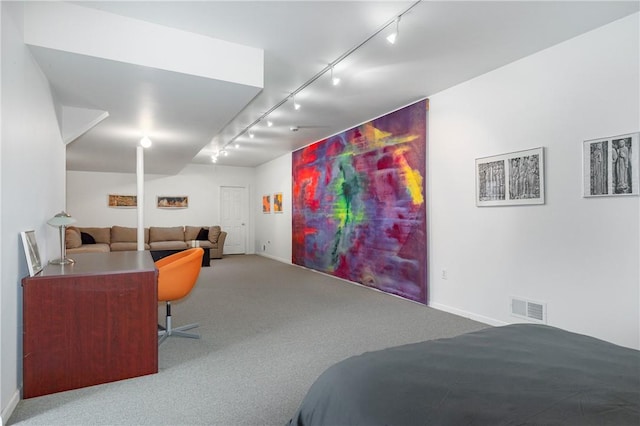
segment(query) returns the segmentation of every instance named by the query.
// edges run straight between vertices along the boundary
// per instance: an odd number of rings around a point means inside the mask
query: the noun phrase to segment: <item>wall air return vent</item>
[[[547,322],[546,304],[544,303],[536,302],[520,298],[511,297],[511,315],[517,317],[526,319],[532,321],[546,324]]]

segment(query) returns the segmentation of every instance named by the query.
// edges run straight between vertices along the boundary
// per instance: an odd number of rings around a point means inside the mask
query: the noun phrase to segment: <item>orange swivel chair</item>
[[[158,333],[159,339],[159,345],[171,335],[200,339],[199,335],[185,332],[185,331],[200,326],[196,323],[174,328],[172,327],[171,306],[171,301],[180,299],[188,295],[195,285],[201,269],[201,264],[204,250],[198,247],[182,251],[163,258],[155,262],[155,264],[159,272],[158,277],[158,300],[166,302],[166,327],[159,325]]]

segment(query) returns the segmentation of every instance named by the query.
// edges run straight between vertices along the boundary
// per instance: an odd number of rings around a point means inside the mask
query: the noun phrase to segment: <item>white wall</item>
[[[46,225],[46,221],[64,208],[65,192],[65,149],[57,125],[52,97],[47,81],[22,40],[22,3],[1,2],[1,91],[0,198],[1,211],[0,222],[0,408],[1,424],[5,423],[19,400],[22,381],[22,299],[21,279],[28,274],[27,267],[19,232],[31,229],[35,230],[43,262],[58,256],[58,230]]]
[[[549,324],[636,348],[640,347],[639,272],[639,197],[582,198],[582,144],[584,140],[640,131],[639,82],[639,14],[623,19],[430,97],[430,208],[429,212],[430,232],[430,305],[496,324],[519,322],[510,313],[509,296],[516,296],[547,303]],[[546,204],[541,206],[479,207],[474,206],[474,162],[476,158],[531,148],[545,146],[546,164]],[[448,280],[440,279],[443,268],[447,270]]]
[[[430,97],[428,170],[429,304],[434,307],[496,325],[521,321],[510,315],[510,295],[546,303],[549,324],[634,348],[639,348],[640,294],[640,224],[639,197],[582,198],[582,140],[640,131],[638,13]],[[475,207],[474,159],[540,146],[546,147],[546,204],[541,206]],[[265,241],[271,241],[264,254],[291,262],[291,229],[284,229],[274,215],[263,215],[256,206],[256,243],[259,253]],[[291,154],[257,168],[257,195],[270,193],[282,187],[290,210]],[[447,270],[447,280],[440,279],[443,268]]]
[[[279,260],[286,263],[291,263],[292,253],[292,217],[291,213],[292,207],[292,157],[290,153],[256,168],[256,198],[262,199],[262,195],[271,195],[271,201],[273,205],[273,194],[279,192],[283,193],[283,212],[277,214],[272,211],[269,215],[263,213],[261,203],[257,203],[254,211],[256,219],[256,230],[255,247],[256,253]]]
[[[246,187],[249,195],[249,208],[253,209],[254,199],[254,169],[250,168],[192,164],[176,175],[167,176],[161,175],[145,175],[145,213],[144,221],[145,227],[154,226],[211,226],[220,224],[220,186]],[[77,226],[111,226],[115,225],[133,227],[137,226],[137,216],[136,209],[108,208],[107,203],[108,194],[136,195],[136,174],[67,171],[67,211],[78,220]],[[185,195],[189,197],[189,209],[156,209],[156,199],[157,195]],[[253,253],[254,229],[251,211],[249,213],[247,253]],[[135,155],[135,148],[132,148],[132,155]]]

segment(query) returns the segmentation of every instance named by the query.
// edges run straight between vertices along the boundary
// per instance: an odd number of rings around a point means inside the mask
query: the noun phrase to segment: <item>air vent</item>
[[[524,299],[511,297],[511,315],[517,317],[526,319],[537,322],[543,323],[547,323],[546,314],[546,304],[544,303],[536,302]]]

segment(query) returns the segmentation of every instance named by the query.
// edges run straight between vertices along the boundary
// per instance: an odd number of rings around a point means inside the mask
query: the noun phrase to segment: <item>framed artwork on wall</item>
[[[137,208],[137,195],[128,195],[108,194],[108,207],[119,208]]]
[[[30,276],[33,276],[39,272],[43,269],[36,238],[35,231],[31,230],[21,232],[21,237]]]
[[[283,213],[283,207],[282,203],[283,195],[282,193],[275,193],[274,196],[273,205],[274,209],[274,213]]]
[[[476,205],[480,207],[485,206],[519,205],[528,204],[544,204],[544,151],[543,147],[488,157],[478,158],[475,162],[476,186]]]
[[[292,153],[292,263],[424,304],[427,303],[427,282],[426,181],[427,175],[426,146],[428,101],[425,99],[300,149]]]
[[[157,196],[157,208],[164,209],[183,209],[188,208],[188,196]]]
[[[262,210],[264,214],[270,214],[271,210],[271,202],[270,195],[263,195],[262,198]]]
[[[583,141],[583,197],[591,197],[638,195],[639,191],[639,137],[640,133],[633,133],[612,137]]]

